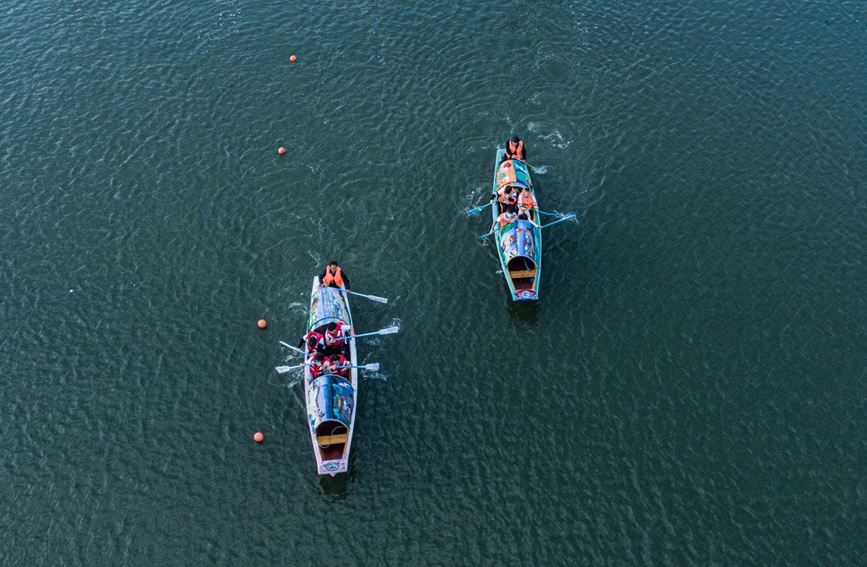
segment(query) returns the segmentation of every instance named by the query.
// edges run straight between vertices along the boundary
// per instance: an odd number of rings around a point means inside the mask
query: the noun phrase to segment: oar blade
[[[472,217],[476,215],[489,206],[490,206],[490,202],[489,204],[482,205],[471,210],[467,212],[468,216]]]
[[[387,328],[379,330],[377,334],[381,335],[394,334],[399,332],[399,327],[395,326]]]
[[[278,373],[282,374],[288,372],[292,369],[292,367],[286,366],[278,366],[274,368],[276,369]]]
[[[387,298],[376,296],[358,293],[359,292],[350,292],[353,296],[354,295],[367,298],[368,299],[382,303],[387,304],[388,300]]]
[[[365,370],[374,371],[378,371],[381,364],[377,363],[370,363],[372,364],[368,364],[363,367]]]

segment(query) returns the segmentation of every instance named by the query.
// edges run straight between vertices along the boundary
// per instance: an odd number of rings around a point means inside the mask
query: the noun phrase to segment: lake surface
[[[867,194],[867,5],[850,2],[373,2],[298,4],[267,1],[54,2],[9,0],[0,13],[0,565],[102,565],[864,565],[867,533]],[[297,374],[278,374],[273,366],[299,362],[278,341],[296,342],[304,329],[311,279],[331,259],[339,260],[359,292],[389,297],[387,306],[355,297],[352,307],[358,333],[400,324],[400,334],[359,340],[361,362],[382,364],[361,381],[351,473],[334,478],[317,477]],[[546,231],[539,303],[512,304],[491,243],[476,238],[490,227],[487,213],[471,219],[464,212],[488,199],[496,150],[514,133],[525,139],[541,209],[578,215]]]

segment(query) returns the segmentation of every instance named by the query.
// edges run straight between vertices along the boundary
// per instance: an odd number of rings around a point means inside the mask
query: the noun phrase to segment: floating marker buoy
[[[262,443],[264,439],[264,437],[262,433],[260,432],[258,432],[254,434],[254,441],[256,441],[258,443]]]
[[[289,59],[291,63],[292,61],[293,63],[297,61],[297,57],[295,55],[291,55]]]
[[[267,324],[266,320],[262,319],[261,318],[258,322],[258,327],[261,329],[265,329],[267,325]]]
[[[286,153],[286,149],[284,147],[280,147],[278,150],[278,154],[280,155],[284,155]]]

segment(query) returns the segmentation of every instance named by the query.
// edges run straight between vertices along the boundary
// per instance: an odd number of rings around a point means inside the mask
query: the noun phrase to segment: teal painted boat
[[[532,213],[532,221],[515,219],[510,222],[501,222],[498,206],[495,202],[492,208],[493,232],[503,272],[513,300],[523,302],[537,300],[541,267],[542,241],[537,212]],[[500,190],[511,186],[520,192],[524,187],[529,188],[536,198],[527,164],[518,160],[503,160],[505,150],[499,149],[496,157],[493,190],[494,195]]]

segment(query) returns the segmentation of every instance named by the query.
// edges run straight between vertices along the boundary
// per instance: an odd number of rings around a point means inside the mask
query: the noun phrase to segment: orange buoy
[[[291,55],[289,59],[291,63],[292,61],[293,63],[297,61],[297,57],[295,55]]]
[[[258,322],[258,327],[261,329],[265,329],[267,325],[267,324],[266,320],[262,319],[261,318]]]
[[[262,443],[264,439],[264,435],[260,432],[256,432],[254,435],[254,441],[258,443]]]
[[[280,155],[284,155],[286,153],[286,149],[284,147],[280,147],[278,150],[278,154]]]

